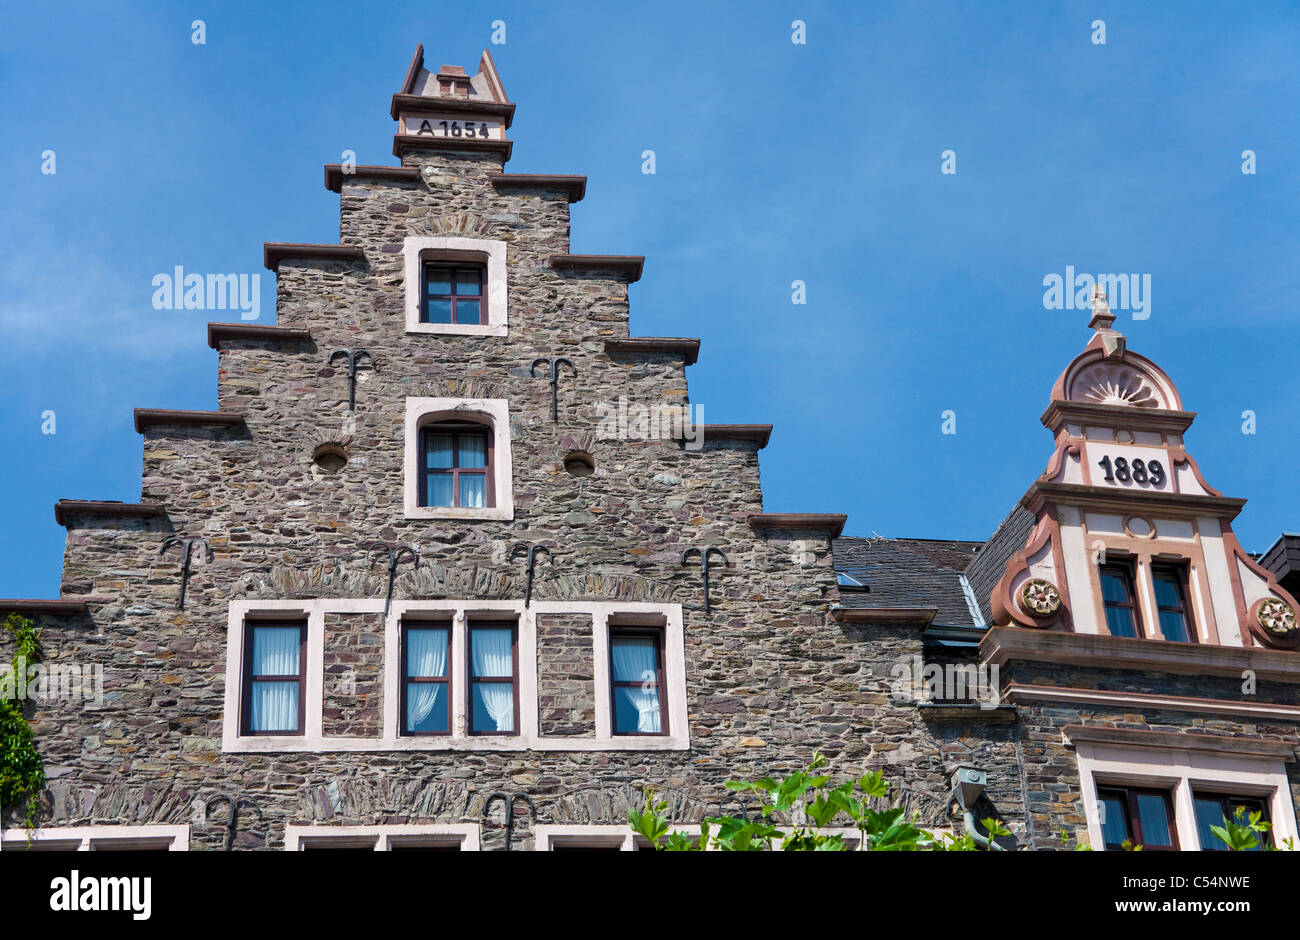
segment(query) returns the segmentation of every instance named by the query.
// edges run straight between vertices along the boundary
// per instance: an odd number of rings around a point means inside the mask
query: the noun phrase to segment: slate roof
[[[989,600],[992,591],[1000,579],[1011,556],[1024,547],[1035,522],[1035,515],[1018,504],[998,527],[966,570],[966,577],[978,601],[986,623],[992,622]]]
[[[978,541],[842,537],[835,540],[833,550],[836,570],[864,583],[869,590],[855,590],[841,586],[841,603],[847,607],[869,608],[906,607],[937,607],[934,623],[938,625],[975,626],[961,583],[961,575],[974,558],[982,543]]]

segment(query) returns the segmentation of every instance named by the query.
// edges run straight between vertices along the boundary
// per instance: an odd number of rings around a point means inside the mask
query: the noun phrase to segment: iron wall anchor
[[[349,411],[355,411],[355,400],[357,369],[362,357],[368,358],[372,372],[376,368],[373,356],[366,349],[361,349],[354,352],[346,349],[339,349],[330,354],[327,363],[331,366],[337,357],[343,356],[348,364],[349,392]]]
[[[163,542],[159,552],[160,557],[174,544],[182,549],[181,586],[178,604],[178,609],[183,609],[191,568],[192,552],[194,545],[199,544],[206,550],[206,562],[211,563],[215,557],[210,544],[206,538],[196,538],[187,540],[174,536],[168,538]]]
[[[699,556],[701,563],[702,576],[704,592],[704,610],[706,615],[711,614],[711,610],[709,590],[710,580],[710,556],[715,555],[721,559],[725,567],[731,564],[723,551],[715,547],[710,547],[703,549],[692,547],[683,551],[681,558],[681,565],[687,565],[690,554],[694,553]]]
[[[538,817],[535,803],[527,793],[509,794],[502,791],[494,791],[486,797],[483,807],[483,822],[487,823],[489,819],[489,809],[494,800],[499,799],[505,803],[506,851],[510,851],[514,824],[514,800],[518,798],[523,800],[529,807],[531,820],[535,825]]]
[[[373,564],[372,557],[376,551],[382,551],[386,553],[388,558],[388,579],[384,614],[386,618],[390,609],[394,583],[398,566],[404,556],[409,556],[414,566],[418,570],[419,560],[418,552],[411,546],[402,544],[392,545],[381,542],[376,542],[371,545],[367,555],[368,564]]]
[[[217,794],[208,800],[205,807],[205,819],[209,817],[212,806],[219,801],[224,801],[230,806],[226,821],[226,832],[223,843],[225,852],[231,851],[238,831],[238,820],[240,808],[247,807],[254,811],[259,822],[263,820],[263,814],[260,808],[253,800],[235,795]]]
[[[543,546],[536,546],[521,542],[516,542],[509,549],[508,560],[513,560],[517,557],[521,550],[526,552],[526,566],[527,576],[526,585],[525,608],[529,607],[534,579],[536,561],[538,553],[545,553],[548,561],[553,565],[554,561],[551,551]]]
[[[578,370],[569,359],[561,357],[553,360],[545,358],[539,358],[534,360],[530,368],[530,375],[536,377],[535,370],[538,364],[546,363],[549,367],[549,380],[551,388],[552,402],[552,416],[553,422],[558,422],[558,384],[560,375],[559,370],[560,365],[567,365],[572,371],[574,378],[578,374]]]

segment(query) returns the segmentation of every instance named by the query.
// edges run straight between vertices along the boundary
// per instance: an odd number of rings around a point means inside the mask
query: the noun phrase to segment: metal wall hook
[[[355,397],[357,372],[362,356],[369,360],[371,371],[376,370],[374,358],[367,350],[361,349],[354,351],[343,349],[332,351],[327,361],[328,365],[332,365],[337,357],[343,356],[348,364],[349,392],[349,411],[355,411]]]
[[[690,547],[683,551],[681,558],[681,564],[685,566],[691,553],[695,553],[700,558],[704,591],[704,608],[706,615],[711,613],[711,609],[709,593],[710,575],[710,557],[716,554],[722,561],[725,566],[730,566],[730,561],[722,550],[711,546],[706,548]]]
[[[187,540],[180,537],[172,536],[163,541],[158,555],[164,555],[170,546],[175,545],[182,549],[181,587],[178,605],[178,609],[183,609],[191,567],[193,545],[200,544],[206,551],[206,562],[211,563],[214,559],[214,554],[210,544],[206,538],[195,538]]]
[[[263,821],[263,813],[259,806],[253,800],[235,795],[217,794],[207,801],[205,807],[205,819],[209,818],[212,806],[219,801],[225,801],[229,806],[229,811],[225,820],[226,832],[224,839],[224,851],[231,851],[238,831],[238,824],[239,810],[244,807],[251,808],[256,814],[258,822]]]
[[[404,557],[409,557],[414,567],[418,569],[419,561],[419,554],[412,546],[401,544],[390,545],[382,542],[376,542],[371,544],[367,557],[368,564],[373,564],[372,557],[376,551],[383,551],[388,557],[388,580],[384,613],[386,618],[390,610],[392,593],[398,566]]]
[[[553,360],[545,358],[538,358],[534,360],[530,368],[530,375],[536,377],[535,370],[538,364],[546,363],[549,367],[549,376],[552,398],[552,416],[553,422],[558,422],[558,385],[560,374],[559,369],[560,365],[566,365],[572,370],[574,378],[579,372],[569,359],[561,357]]]
[[[516,542],[510,546],[507,558],[512,561],[518,556],[521,550],[526,553],[526,564],[527,576],[526,585],[525,608],[529,607],[534,579],[535,567],[538,553],[544,553],[550,563],[554,564],[553,556],[549,549],[544,546],[536,546],[521,542]]]
[[[495,791],[488,794],[483,805],[483,822],[488,823],[490,807],[494,800],[499,799],[505,803],[506,851],[510,851],[514,822],[513,801],[517,798],[521,799],[529,806],[531,822],[536,823],[538,818],[537,810],[534,801],[527,793],[508,794],[502,791]]]

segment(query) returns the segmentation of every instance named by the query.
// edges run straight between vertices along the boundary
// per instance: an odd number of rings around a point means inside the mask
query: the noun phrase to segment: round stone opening
[[[564,462],[565,469],[570,475],[579,477],[592,475],[595,469],[594,460],[589,454],[583,451],[573,451],[566,456]]]
[[[316,448],[312,456],[313,462],[323,471],[333,473],[341,471],[349,461],[346,452],[341,446],[334,444],[323,444]]]

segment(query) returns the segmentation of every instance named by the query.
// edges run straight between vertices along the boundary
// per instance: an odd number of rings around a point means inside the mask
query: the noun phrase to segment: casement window
[[[1186,574],[1184,569],[1169,565],[1152,565],[1152,576],[1157,612],[1158,625],[1163,639],[1178,642],[1195,642],[1195,636],[1188,598]]]
[[[403,506],[406,519],[439,519],[512,520],[514,516],[509,405],[505,399],[464,399],[411,397],[406,399]]]
[[[484,264],[431,262],[423,265],[423,301],[421,315],[421,323],[441,324],[480,325],[484,323],[484,287],[486,268]]]
[[[1241,796],[1195,791],[1193,795],[1196,827],[1202,851],[1228,851],[1229,847],[1211,830],[1214,826],[1223,827],[1228,819],[1242,826],[1248,822],[1252,813],[1260,813],[1262,822],[1269,822],[1268,801],[1260,796]],[[1248,851],[1265,851],[1265,844],[1271,844],[1270,834],[1257,834],[1261,845]]]
[[[245,624],[244,652],[245,656],[242,720],[242,733],[248,735],[299,735],[304,734],[306,650],[307,626],[305,622],[289,621],[250,621]]]
[[[461,236],[407,236],[402,243],[406,332],[412,334],[508,336],[507,245],[503,240]]]
[[[518,733],[519,723],[518,666],[518,628],[514,622],[471,622],[468,629],[469,665],[468,683],[470,698],[468,713],[468,730],[470,735],[513,735]]]
[[[449,735],[451,730],[451,623],[426,623],[417,621],[404,623],[402,630],[402,701],[401,705],[402,735]]]
[[[690,746],[682,612],[677,604],[534,599],[527,608],[522,599],[405,599],[400,588],[387,607],[382,592],[364,598],[242,599],[229,602],[221,748],[228,753],[303,753],[419,751],[524,752],[686,751]],[[344,655],[356,635],[367,636],[362,684]]]
[[[1132,565],[1124,563],[1113,563],[1100,566],[1099,572],[1103,605],[1108,632],[1113,636],[1135,638],[1141,635],[1139,631],[1140,618],[1138,614]]]
[[[612,626],[609,634],[612,731],[614,735],[662,735],[668,733],[667,697],[664,689],[663,650],[663,630]]]
[[[1225,747],[1225,739],[1208,736],[1076,725],[1063,728],[1067,742],[1077,749],[1080,788],[1090,844],[1095,848],[1117,849],[1127,840],[1148,850],[1221,850],[1225,847],[1210,830],[1236,815],[1238,806],[1259,814],[1274,827],[1266,837],[1275,846],[1300,842],[1287,763],[1293,759],[1293,750],[1283,742],[1266,739],[1235,738]],[[1185,740],[1187,748],[1175,746]]]
[[[290,824],[285,829],[284,849],[288,851],[329,851],[350,852],[421,851],[425,852],[476,851],[480,848],[478,824],[390,824],[365,826],[306,825]]]
[[[1177,851],[1178,845],[1170,791],[1099,786],[1098,795],[1101,813],[1101,826],[1106,850],[1122,850],[1126,841],[1133,847],[1140,845],[1143,851]]]
[[[492,455],[493,451],[493,434],[490,426],[477,423],[439,423],[424,427],[421,432],[421,479],[420,506],[432,507],[482,508],[494,506]]]

